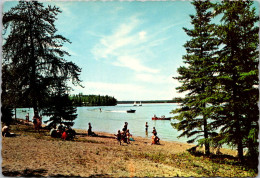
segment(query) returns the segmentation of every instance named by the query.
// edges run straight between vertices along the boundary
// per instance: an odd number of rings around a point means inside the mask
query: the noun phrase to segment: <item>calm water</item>
[[[186,142],[187,138],[182,138],[178,139],[177,137],[180,133],[173,129],[171,125],[171,121],[167,120],[163,121],[163,120],[154,121],[151,119],[155,113],[158,117],[164,115],[167,117],[172,117],[173,115],[169,113],[179,105],[175,104],[170,104],[144,104],[141,106],[134,106],[131,104],[120,104],[116,106],[110,106],[88,107],[78,107],[77,110],[78,117],[75,121],[73,128],[87,130],[89,121],[92,125],[92,129],[94,132],[97,131],[112,133],[116,134],[118,130],[122,129],[124,125],[124,122],[128,122],[128,127],[130,132],[133,136],[150,137],[152,136],[152,128],[155,127],[158,133],[159,139],[167,141],[175,141]],[[29,113],[31,121],[33,114],[33,109],[17,109],[17,118],[25,118],[26,113]],[[145,124],[147,121],[149,126],[148,131],[148,135],[146,135],[145,130]],[[125,111],[129,109],[134,109],[137,111],[134,113],[128,113]],[[47,120],[47,117],[43,117],[43,120]],[[102,112],[99,111],[101,107]]]

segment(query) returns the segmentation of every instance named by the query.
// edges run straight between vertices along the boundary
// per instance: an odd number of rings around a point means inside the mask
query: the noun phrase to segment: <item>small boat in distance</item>
[[[170,117],[165,117],[164,115],[160,117],[155,116],[151,118],[153,119],[151,120],[170,120],[172,118]]]
[[[133,106],[137,106],[136,102],[134,102]]]
[[[139,106],[142,106],[141,100]]]
[[[127,110],[127,113],[135,113],[136,110],[135,110],[129,109],[131,110]]]

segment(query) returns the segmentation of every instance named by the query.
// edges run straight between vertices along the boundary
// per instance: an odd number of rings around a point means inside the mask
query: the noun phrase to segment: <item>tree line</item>
[[[256,168],[258,163],[258,143],[259,124],[258,126],[259,113],[257,104],[259,99],[258,81],[259,47],[258,24],[260,19],[256,14],[256,10],[253,6],[253,1],[248,0],[244,1],[230,1],[226,0],[214,3],[208,1],[193,1],[192,3],[196,11],[195,15],[190,15],[192,27],[191,29],[183,28],[186,33],[191,39],[184,44],[187,53],[182,57],[185,65],[178,68],[179,77],[175,77],[182,85],[176,88],[180,92],[187,92],[181,103],[181,107],[171,111],[175,114],[173,127],[182,132],[178,137],[189,137],[189,144],[197,140],[198,145],[205,145],[205,155],[210,155],[211,152],[210,147],[216,148],[220,147],[224,144],[237,148],[238,158],[243,162],[245,159],[244,151],[247,150],[246,158],[255,163]],[[222,19],[217,23],[212,23],[217,18]]]
[[[113,97],[107,95],[103,96],[99,95],[84,95],[81,93],[74,95],[70,95],[70,99],[72,102],[73,106],[113,106],[117,104],[117,99],[116,99]]]

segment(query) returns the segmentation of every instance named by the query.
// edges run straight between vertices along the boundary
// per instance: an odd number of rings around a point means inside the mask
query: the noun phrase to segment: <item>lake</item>
[[[130,132],[133,136],[150,137],[152,136],[152,130],[154,126],[157,130],[158,136],[161,140],[169,141],[173,141],[186,142],[188,138],[182,138],[178,139],[177,136],[181,133],[174,129],[171,125],[172,120],[152,120],[153,115],[169,117],[174,115],[169,113],[174,109],[178,107],[178,104],[172,103],[164,103],[160,104],[142,104],[142,106],[134,106],[131,104],[119,104],[115,106],[109,106],[87,107],[78,107],[77,110],[78,117],[75,121],[73,128],[87,130],[88,128],[88,123],[90,122],[92,126],[92,130],[95,132],[96,131],[112,133],[116,134],[118,130],[123,130],[124,122],[128,122],[128,127]],[[25,119],[26,112],[30,114],[30,121],[33,116],[33,109],[18,108],[17,111],[17,117]],[[148,131],[148,135],[146,135],[145,130],[145,124],[147,121],[149,126]],[[126,110],[133,109],[137,111],[134,113],[127,113]],[[48,119],[47,117],[43,117],[43,121]],[[101,107],[102,112],[99,111]]]

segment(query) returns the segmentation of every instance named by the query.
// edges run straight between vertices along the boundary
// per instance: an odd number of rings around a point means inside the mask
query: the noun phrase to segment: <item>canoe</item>
[[[170,117],[160,117],[162,118],[158,117],[152,117],[152,120],[170,120],[172,118]]]

